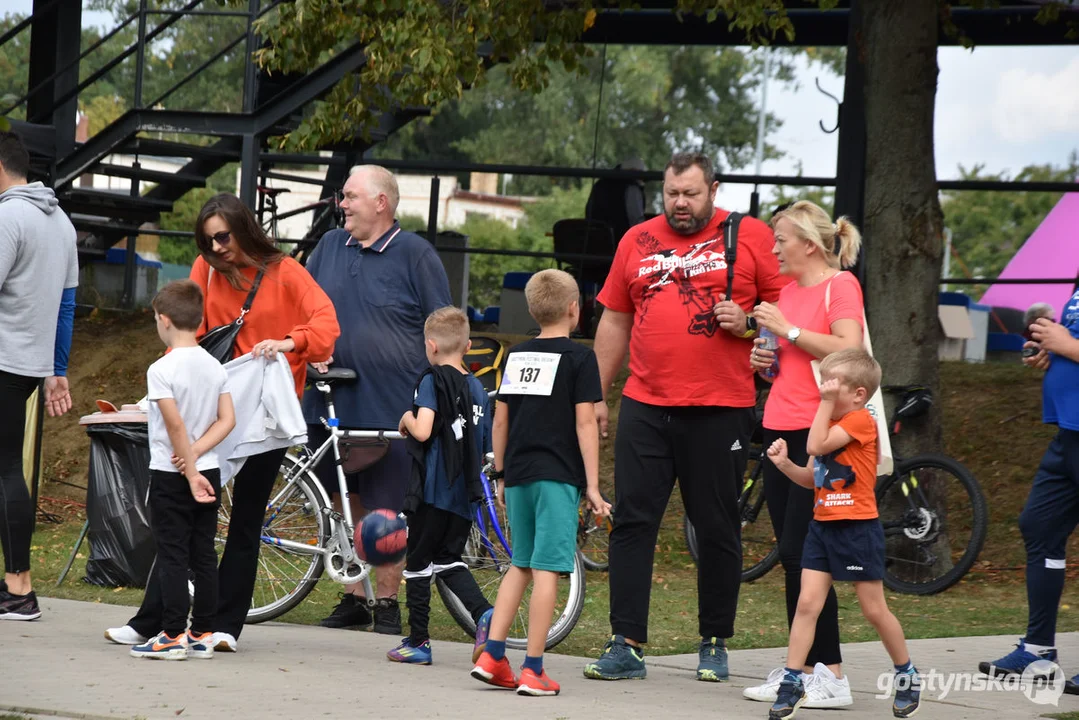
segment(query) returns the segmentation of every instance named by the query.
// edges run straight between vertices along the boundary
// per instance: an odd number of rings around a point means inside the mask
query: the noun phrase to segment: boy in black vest
[[[481,382],[464,369],[463,357],[470,347],[468,318],[463,311],[448,306],[431,313],[424,326],[426,354],[432,366],[424,372],[416,386],[414,408],[403,415],[398,428],[407,437],[414,464],[404,508],[409,523],[405,577],[410,636],[386,654],[390,661],[415,664],[431,664],[432,656],[428,629],[432,575],[437,574],[469,610],[477,625],[473,662],[484,649],[492,610],[461,557],[473,523],[473,501],[480,497],[480,459],[491,447],[489,400]]]

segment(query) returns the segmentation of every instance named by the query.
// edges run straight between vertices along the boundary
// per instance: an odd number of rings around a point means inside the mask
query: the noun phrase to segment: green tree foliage
[[[498,66],[487,73],[485,80],[458,100],[450,101],[431,118],[409,124],[377,149],[378,156],[515,164],[611,167],[629,157],[641,158],[649,169],[661,169],[674,150],[699,150],[716,158],[721,169],[744,167],[752,158],[756,141],[758,89],[762,64],[760,55],[730,48],[613,46],[605,53],[585,59],[580,72],[554,68],[545,87],[538,93],[517,92],[508,66]],[[547,194],[554,183],[565,187],[581,185],[579,180],[515,177],[506,190],[520,194]],[[791,81],[790,53],[772,67],[779,82]],[[780,125],[779,119],[769,114],[767,128],[771,132]],[[779,157],[773,146],[766,146],[766,157]]]
[[[616,2],[586,1],[561,5],[562,11],[552,12],[547,0],[521,0],[450,2],[439,0],[308,0],[280,5],[257,24],[268,43],[257,56],[270,71],[294,72],[311,70],[344,48],[358,42],[363,44],[368,61],[358,73],[344,79],[309,115],[306,121],[283,141],[287,147],[306,148],[352,138],[357,132],[368,136],[381,113],[394,107],[435,107],[461,98],[466,89],[477,86],[491,66],[503,65],[508,84],[516,90],[538,91],[553,84],[556,68],[590,73],[584,59],[595,57],[592,49],[575,42],[596,20],[598,10],[620,5]],[[794,31],[782,0],[679,0],[677,9],[718,19],[721,13],[732,27],[743,30],[753,42],[767,43],[781,34],[792,39]],[[700,63],[676,69],[690,76],[702,73]],[[689,82],[684,86],[706,92],[702,82]],[[835,7],[837,0],[817,0],[822,7]],[[570,108],[572,115],[580,116],[581,108]],[[677,110],[674,102],[665,109]]]
[[[951,277],[996,277],[1003,269],[1061,198],[1061,193],[979,191],[950,191],[943,194],[942,203],[945,226],[952,234]],[[987,173],[981,165],[967,169],[960,166],[960,180],[983,180],[1048,181],[1069,182],[1079,178],[1079,154],[1073,151],[1065,166],[1037,165],[1027,166],[1013,177],[1006,173]],[[978,298],[985,291],[986,286],[961,286],[954,288]]]

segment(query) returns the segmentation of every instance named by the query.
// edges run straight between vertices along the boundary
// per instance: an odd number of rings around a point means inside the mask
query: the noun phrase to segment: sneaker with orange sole
[[[551,696],[558,695],[560,691],[560,685],[551,679],[544,669],[538,677],[532,669],[526,668],[522,672],[516,691],[518,695],[535,696]]]
[[[487,684],[506,689],[516,689],[518,684],[508,660],[504,657],[496,661],[486,650],[480,656],[470,673],[472,677]]]

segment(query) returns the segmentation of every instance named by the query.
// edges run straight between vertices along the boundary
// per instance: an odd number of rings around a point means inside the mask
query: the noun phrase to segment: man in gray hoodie
[[[5,561],[5,581],[0,587],[0,620],[32,620],[42,616],[30,579],[30,549],[34,510],[25,482],[22,463],[26,403],[44,377],[46,411],[51,416],[61,415],[72,407],[66,374],[74,311],[74,293],[79,280],[75,229],[66,215],[60,210],[53,190],[38,182],[28,184],[29,154],[15,133],[0,131],[0,535]]]

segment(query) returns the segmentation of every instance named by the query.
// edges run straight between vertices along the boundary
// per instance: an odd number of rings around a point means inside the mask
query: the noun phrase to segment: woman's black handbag
[[[228,324],[215,327],[207,332],[199,341],[199,345],[222,364],[227,363],[233,359],[234,349],[236,338],[244,322],[244,317],[249,311],[261,282],[264,273],[260,270],[257,274],[243,306],[237,319]],[[206,286],[209,287],[209,279]],[[212,268],[210,277],[212,279]]]

